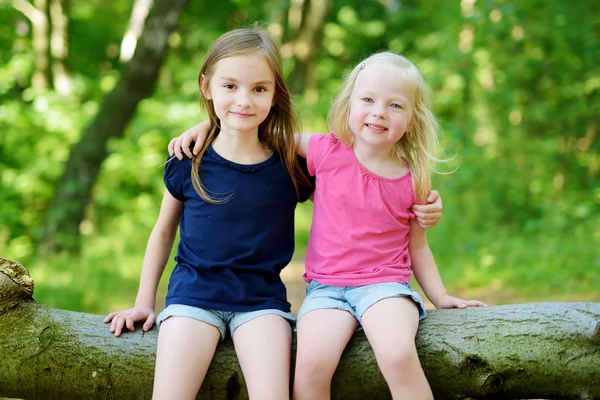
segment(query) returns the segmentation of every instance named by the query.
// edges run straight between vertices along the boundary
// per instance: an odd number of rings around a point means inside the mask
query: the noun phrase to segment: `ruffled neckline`
[[[259,163],[253,164],[240,164],[229,160],[225,158],[220,155],[214,150],[212,146],[209,146],[206,151],[206,154],[210,156],[212,159],[221,164],[240,171],[245,172],[253,172],[261,170],[273,164],[277,161],[278,157],[275,151],[270,157],[263,161]]]

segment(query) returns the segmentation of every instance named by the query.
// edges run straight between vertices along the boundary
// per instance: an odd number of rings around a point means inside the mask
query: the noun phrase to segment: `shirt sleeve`
[[[163,180],[168,191],[174,198],[180,201],[184,201],[185,197],[184,192],[184,186],[186,178],[190,175],[192,160],[187,157],[180,161],[175,157],[168,157],[165,166]]]
[[[337,137],[332,133],[325,135],[319,134],[315,134],[310,137],[307,152],[307,163],[308,171],[311,176],[315,176],[318,172],[319,168],[327,153],[338,141]]]

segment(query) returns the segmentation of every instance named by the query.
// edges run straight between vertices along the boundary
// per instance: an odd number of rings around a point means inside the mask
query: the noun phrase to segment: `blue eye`
[[[395,109],[402,109],[402,107],[398,104],[394,103],[390,105],[392,106],[391,107]]]
[[[373,103],[373,99],[369,98],[370,97],[366,97],[362,99],[364,102],[369,103]]]

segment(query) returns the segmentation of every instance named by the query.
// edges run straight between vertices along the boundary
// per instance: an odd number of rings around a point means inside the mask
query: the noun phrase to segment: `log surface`
[[[432,310],[421,323],[417,338],[420,359],[436,399],[600,399],[600,303],[534,303],[459,310]],[[29,399],[151,399],[157,328],[142,335],[141,328],[117,338],[110,334],[102,316],[50,308],[32,300],[33,283],[25,269],[0,258],[0,396]],[[332,385],[333,399],[391,399],[386,383],[379,371],[372,351],[363,333],[355,334],[343,355]],[[245,383],[230,339],[220,343],[197,399],[247,399]]]

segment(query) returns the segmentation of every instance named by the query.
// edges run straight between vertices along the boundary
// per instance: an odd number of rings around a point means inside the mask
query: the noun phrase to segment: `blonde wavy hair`
[[[328,120],[330,128],[345,145],[352,146],[354,139],[354,135],[349,126],[348,119],[351,107],[351,101],[359,74],[367,65],[378,64],[385,64],[400,70],[405,78],[412,82],[415,89],[412,106],[412,119],[408,125],[410,128],[394,146],[393,151],[400,158],[406,161],[411,172],[417,202],[425,203],[431,188],[431,163],[443,161],[433,156],[433,151],[438,149],[438,138],[440,131],[440,127],[429,106],[428,97],[428,87],[416,66],[405,57],[389,51],[385,51],[371,55],[359,63],[351,72],[346,75],[341,91],[334,100],[328,114]]]
[[[198,77],[201,104],[210,121],[210,130],[206,141],[198,154],[193,157],[192,180],[195,190],[205,201],[215,204],[221,204],[227,201],[233,194],[216,199],[211,197],[202,183],[199,172],[201,165],[202,156],[220,132],[220,122],[216,114],[212,100],[207,99],[202,93],[202,85],[208,89],[218,61],[230,57],[249,54],[257,54],[266,60],[274,74],[275,84],[274,104],[265,120],[258,128],[258,138],[263,145],[279,155],[288,171],[298,195],[300,184],[310,185],[309,181],[298,162],[297,155],[297,146],[293,132],[299,131],[299,121],[287,86],[284,78],[281,57],[278,45],[271,34],[258,26],[248,28],[237,29],[221,35],[211,47],[208,52]],[[201,76],[206,77],[203,82]]]

